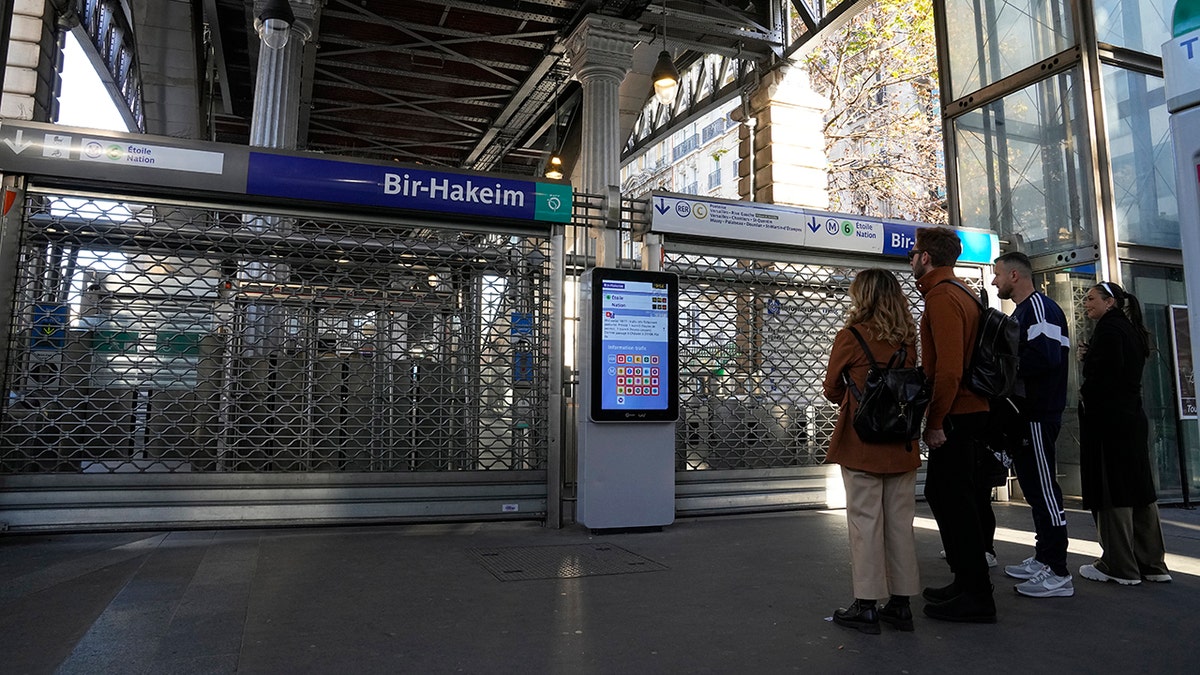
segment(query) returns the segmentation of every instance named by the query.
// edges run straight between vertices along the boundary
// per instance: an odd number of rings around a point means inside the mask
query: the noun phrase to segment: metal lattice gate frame
[[[823,463],[839,408],[824,399],[822,385],[833,337],[844,324],[850,302],[847,290],[856,272],[869,263],[759,250],[712,254],[719,246],[668,242],[662,268],[680,275],[680,414],[676,437],[677,509],[681,512],[714,512],[827,504],[827,489],[841,482]],[[903,265],[890,264],[915,309],[919,313],[920,299],[910,272]]]
[[[265,505],[234,515],[238,521],[302,521],[389,516],[537,517],[545,508],[551,302],[549,237],[535,233],[290,212],[247,211],[236,207],[30,188],[26,194],[4,377],[8,394],[0,409],[0,469],[10,487],[36,482],[68,490],[104,486],[139,492],[112,522],[162,522],[187,515],[150,508],[147,488],[237,487]],[[47,523],[89,525],[85,499],[52,515],[7,509],[10,522],[26,513]],[[181,500],[203,521],[224,519],[215,502]]]

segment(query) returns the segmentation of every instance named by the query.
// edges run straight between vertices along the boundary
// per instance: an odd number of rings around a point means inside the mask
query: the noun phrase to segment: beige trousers
[[[912,596],[920,592],[919,570],[915,547],[914,530],[916,470],[901,474],[874,474],[841,467],[848,505],[846,509],[850,544],[854,598],[885,600],[891,595]]]

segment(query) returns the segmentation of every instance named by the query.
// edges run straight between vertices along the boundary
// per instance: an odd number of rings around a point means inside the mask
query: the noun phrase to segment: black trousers
[[[982,490],[978,468],[979,454],[988,451],[978,442],[986,428],[988,417],[987,412],[947,416],[943,425],[948,439],[941,447],[929,451],[924,494],[939,528],[948,563],[954,575],[954,582],[962,590],[973,593],[990,593],[991,587],[985,555],[983,524],[985,520],[978,496]]]
[[[1066,565],[1068,542],[1067,524],[1061,489],[1056,479],[1056,441],[1062,423],[1027,421],[1020,422],[1022,426],[1019,446],[1011,449],[1014,468],[1025,499],[1031,508],[1036,535],[1035,558],[1052,569],[1059,577],[1069,573]]]

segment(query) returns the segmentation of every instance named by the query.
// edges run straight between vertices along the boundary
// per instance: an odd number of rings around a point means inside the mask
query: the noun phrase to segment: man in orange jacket
[[[953,268],[963,248],[955,231],[944,227],[917,229],[915,246],[909,253],[910,265],[926,304],[920,324],[923,367],[932,384],[932,398],[927,411],[924,440],[929,450],[924,494],[936,520],[954,578],[947,586],[926,588],[922,594],[928,602],[923,611],[932,618],[953,621],[989,623],[996,621],[996,610],[988,570],[979,501],[976,469],[981,453],[988,451],[976,441],[986,429],[989,407],[988,400],[967,388],[963,375],[974,348],[981,310],[974,297],[954,283]]]

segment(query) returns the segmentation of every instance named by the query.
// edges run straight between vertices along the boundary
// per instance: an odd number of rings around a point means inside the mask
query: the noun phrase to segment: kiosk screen
[[[597,270],[593,279],[593,304],[592,419],[596,421],[673,421],[677,415],[677,278],[672,274],[627,270]]]

